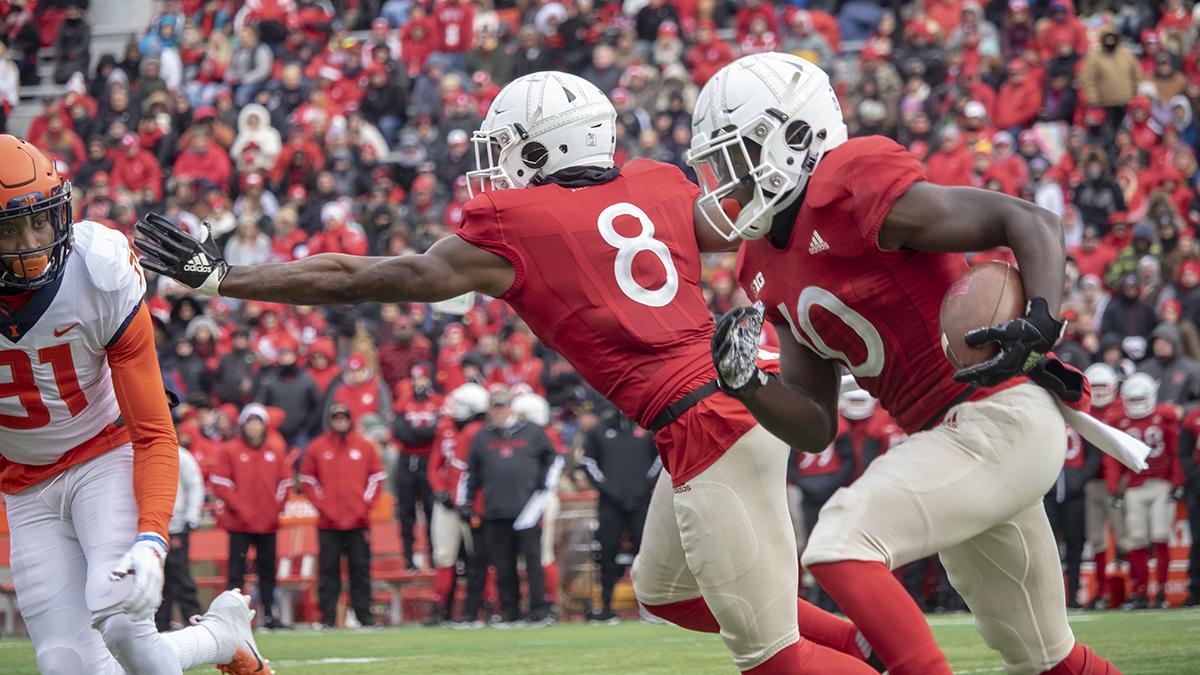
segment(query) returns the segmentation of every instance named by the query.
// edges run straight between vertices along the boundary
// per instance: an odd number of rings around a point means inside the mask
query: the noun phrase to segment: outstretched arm
[[[142,254],[143,266],[207,294],[301,305],[350,304],[372,301],[385,302],[429,302],[448,299],[470,291],[477,291],[496,296],[502,295],[514,283],[515,271],[505,258],[478,248],[455,236],[440,240],[425,253],[392,257],[370,257],[339,254],[318,254],[295,262],[242,266],[229,266],[211,239],[198,240],[175,224],[155,214],[151,214],[137,224],[138,239],[134,242]]]

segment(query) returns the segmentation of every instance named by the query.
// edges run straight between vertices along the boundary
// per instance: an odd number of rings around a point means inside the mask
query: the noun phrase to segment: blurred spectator
[[[1188,405],[1200,398],[1200,364],[1183,353],[1181,333],[1179,327],[1163,323],[1153,331],[1150,338],[1151,357],[1139,363],[1139,371],[1149,375],[1159,382],[1158,397],[1163,402],[1182,405]]]
[[[330,629],[336,625],[338,599],[342,591],[341,564],[343,555],[347,560],[351,605],[360,626],[371,626],[375,624],[370,609],[370,548],[367,536],[370,507],[380,493],[380,486],[386,477],[378,450],[364,437],[354,430],[350,407],[335,402],[328,410],[328,429],[310,443],[299,468],[301,490],[318,511],[319,566],[318,591],[322,625]]]
[[[1137,58],[1129,48],[1121,44],[1118,33],[1110,27],[1100,33],[1100,48],[1091,50],[1084,60],[1080,75],[1082,92],[1086,101],[1091,105],[1102,106],[1106,111],[1109,129],[1115,129],[1125,115],[1125,108],[1134,97],[1141,74]]]
[[[229,352],[221,357],[214,379],[213,390],[218,400],[223,403],[231,403],[239,405],[248,402],[253,388],[253,380],[255,357],[250,348],[249,335],[245,328],[237,327],[231,332],[231,346]]]
[[[221,189],[227,189],[232,175],[232,167],[228,154],[219,146],[212,142],[211,132],[200,128],[191,129],[190,142],[187,148],[181,152],[175,163],[173,172],[176,179],[190,178],[194,180],[202,180]],[[204,115],[213,113],[202,110],[197,112],[197,121]]]
[[[703,86],[721,68],[734,60],[734,53],[729,44],[717,38],[715,34],[715,26],[711,20],[702,20],[699,25],[696,36],[696,40],[687,55],[687,64],[693,80],[697,86]]]
[[[631,561],[639,549],[648,505],[661,468],[661,462],[651,434],[614,410],[583,436],[584,457],[580,463],[589,481],[599,494],[597,505],[597,526],[594,534],[600,570],[601,594],[601,608],[593,610],[587,620],[596,622],[610,622],[616,620],[612,610],[612,597],[616,582],[623,574],[626,566],[621,560]],[[623,557],[622,540],[626,536],[631,547]]]
[[[367,415],[380,415],[390,419],[392,397],[386,383],[377,375],[364,354],[356,351],[349,356],[341,378],[332,383],[326,395],[326,401],[343,404],[350,409],[351,415],[357,419],[361,419]]]
[[[495,569],[501,605],[501,622],[511,625],[521,621],[519,598],[520,582],[517,573],[517,556],[524,560],[529,594],[529,621],[543,622],[552,616],[546,598],[545,580],[540,562],[541,528],[535,523],[518,523],[518,518],[545,483],[546,474],[555,458],[555,452],[545,434],[539,427],[521,420],[512,413],[510,392],[504,386],[494,386],[490,391],[488,424],[479,430],[471,443],[466,478],[466,489],[456,501],[463,518],[469,521],[473,516],[469,507],[478,492],[482,490],[484,497],[483,525],[489,560]]]
[[[155,204],[161,203],[162,197],[162,169],[154,155],[142,147],[137,136],[128,132],[121,140],[120,149],[115,155],[111,171],[111,179],[115,187],[126,191],[136,196],[135,200]]]
[[[262,373],[254,397],[255,401],[264,405],[280,409],[285,416],[278,430],[291,446],[304,447],[310,437],[319,431],[322,417],[322,395],[316,383],[306,370],[299,365],[296,345],[290,342],[279,346],[276,365]]]
[[[435,391],[430,364],[418,363],[411,367],[411,377],[396,384],[394,398],[392,432],[401,449],[393,478],[393,493],[396,498],[396,511],[407,565],[410,570],[418,569],[414,559],[415,526],[417,522],[417,506],[420,505],[423,519],[427,526],[431,523],[433,508],[433,495],[427,475],[429,463],[444,402],[443,397]]]
[[[179,479],[173,514],[169,524],[170,548],[164,563],[164,578],[161,603],[155,614],[155,623],[159,632],[171,630],[171,619],[174,608],[178,604],[182,623],[191,617],[200,614],[200,608],[196,593],[197,588],[190,569],[189,540],[190,533],[198,527],[205,496],[205,488],[199,464],[189,451],[180,446],[179,451]]]
[[[84,15],[85,1],[73,0],[65,8],[62,21],[55,34],[54,47],[54,81],[59,84],[64,84],[76,72],[87,73],[90,57],[91,28]]]
[[[243,588],[249,547],[255,548],[255,568],[262,613],[267,627],[277,627],[279,623],[274,611],[274,593],[276,577],[276,534],[279,528],[279,519],[292,483],[292,470],[285,458],[286,448],[283,438],[268,426],[269,414],[263,406],[251,404],[245,407],[238,417],[239,434],[225,442],[214,463],[210,479],[215,495],[223,502],[218,514],[218,525],[229,532],[228,578],[227,589]]]
[[[1127,274],[1120,279],[1119,292],[1108,304],[1104,312],[1100,329],[1103,336],[1113,335],[1119,339],[1131,336],[1148,337],[1158,321],[1153,309],[1141,300],[1139,284],[1135,275]]]
[[[225,81],[235,89],[235,102],[239,107],[247,105],[252,100],[270,77],[274,58],[270,48],[259,41],[259,31],[257,27],[247,25],[242,28],[239,34],[239,44],[232,54],[225,75]]]
[[[676,26],[680,23],[678,13],[674,5],[666,0],[650,0],[637,13],[634,18],[637,40],[647,43],[652,42],[657,39],[661,27],[668,22]]]
[[[268,262],[271,258],[271,239],[259,229],[259,214],[255,211],[245,211],[239,219],[237,228],[233,235],[227,239],[224,251],[225,258],[230,265],[256,265]]]
[[[270,114],[266,108],[258,104],[249,104],[242,108],[238,115],[238,134],[230,149],[230,155],[237,160],[240,171],[269,170],[274,166],[282,150],[281,134],[270,125]],[[245,157],[248,152],[252,153],[253,161],[245,161]]]

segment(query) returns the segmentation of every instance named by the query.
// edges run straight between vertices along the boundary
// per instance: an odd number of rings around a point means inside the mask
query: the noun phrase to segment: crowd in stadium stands
[[[424,250],[457,227],[469,197],[464,173],[475,163],[470,137],[501,87],[515,77],[543,69],[564,69],[589,79],[610,95],[618,113],[618,163],[642,156],[674,164],[693,176],[684,161],[698,86],[739,55],[779,49],[806,56],[831,72],[852,135],[881,134],[897,139],[924,160],[930,181],[999,191],[1035,202],[1063,218],[1069,255],[1064,315],[1071,320],[1059,356],[1080,368],[1103,361],[1125,378],[1140,370],[1155,375],[1164,416],[1168,479],[1200,528],[1200,464],[1193,455],[1196,419],[1185,415],[1200,402],[1200,177],[1197,160],[1200,143],[1200,8],[1182,0],[988,0],[792,0],[528,0],[165,0],[143,35],[132,36],[123,52],[89,62],[85,0],[9,0],[0,4],[7,49],[0,49],[0,102],[6,115],[18,101],[19,86],[37,80],[39,48],[53,48],[53,78],[66,92],[46,100],[27,137],[54,154],[73,183],[76,214],[129,233],[138,216],[155,209],[197,230],[207,220],[231,264],[289,261],[320,252],[385,255]],[[327,438],[331,411],[347,411],[365,441],[384,458],[408,545],[433,500],[422,470],[432,451],[444,396],[467,382],[519,388],[549,401],[554,442],[576,467],[581,443],[603,407],[563,359],[543,348],[503,302],[478,297],[458,307],[420,305],[307,308],[199,298],[159,279],[147,299],[156,321],[164,380],[186,403],[177,411],[182,444],[198,459],[220,518],[242,553],[278,514],[277,475],[260,476],[265,524],[233,517],[225,467],[241,445],[266,439],[303,474],[316,461],[311,447]],[[795,460],[796,510],[812,519],[822,500],[903,436],[882,412],[859,408],[846,419],[846,434],[828,452]],[[931,560],[904,572],[925,608],[958,606]],[[705,287],[717,315],[742,302],[728,258],[712,258]],[[1078,577],[1082,516],[1063,519],[1066,567]],[[1133,565],[1132,600],[1145,599],[1145,556],[1119,540],[1117,554]],[[1050,508],[1083,497],[1078,485],[1048,496]],[[1200,565],[1193,554],[1189,604],[1200,591]],[[582,472],[565,472],[564,491],[586,486]],[[341,514],[337,528],[362,526],[364,515]],[[407,565],[426,567],[430,557],[409,547]],[[338,540],[357,570],[356,539]],[[976,260],[1013,260],[1007,250],[976,254]],[[1090,551],[1103,574],[1107,547],[1100,543]],[[1105,477],[1096,459],[1083,482]],[[1160,562],[1166,545],[1156,533],[1151,543]],[[1124,483],[1108,485],[1116,499]]]

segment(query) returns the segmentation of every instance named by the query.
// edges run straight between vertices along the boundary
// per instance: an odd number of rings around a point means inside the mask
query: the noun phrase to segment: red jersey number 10
[[[8,366],[12,375],[12,381],[0,384],[0,399],[16,396],[25,410],[25,416],[0,414],[0,427],[23,430],[40,428],[48,425],[52,418],[35,380],[31,360],[28,354],[21,350],[0,350],[0,367]],[[65,343],[39,349],[38,356],[40,364],[51,366],[59,395],[66,404],[71,416],[77,415],[86,408],[87,402],[79,384],[69,344]]]

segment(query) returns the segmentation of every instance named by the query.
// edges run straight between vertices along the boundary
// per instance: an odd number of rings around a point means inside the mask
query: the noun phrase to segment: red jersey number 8
[[[674,265],[669,248],[664,242],[654,239],[655,227],[647,214],[637,206],[629,203],[618,203],[605,208],[598,217],[598,229],[604,241],[617,250],[614,271],[619,288],[626,296],[638,303],[651,307],[662,307],[670,303],[676,296],[679,286],[678,273]],[[648,251],[657,257],[665,269],[666,281],[663,286],[652,290],[644,287],[633,277],[633,264],[637,253]],[[626,237],[616,231],[613,221],[622,216],[635,217],[642,229],[635,237]]]

